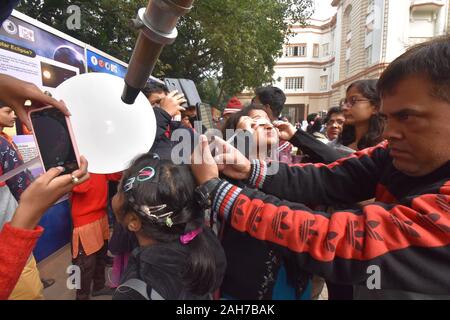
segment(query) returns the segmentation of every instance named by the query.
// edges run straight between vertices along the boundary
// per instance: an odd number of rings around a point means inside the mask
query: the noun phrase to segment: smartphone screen
[[[197,106],[197,104],[202,103],[201,99],[199,95],[196,87],[195,84],[192,80],[186,79],[179,79],[179,82],[183,90],[184,94],[189,106],[194,107],[192,106]]]
[[[198,104],[197,105],[197,116],[198,118],[207,129],[215,129],[214,124],[212,118],[211,108],[208,104],[204,103],[200,103]]]
[[[71,173],[79,168],[74,148],[65,116],[62,112],[55,108],[47,108],[42,110],[31,112],[30,116],[33,128],[34,135],[38,145],[45,170],[46,171],[53,167],[61,166],[65,168],[65,170],[62,174]]]

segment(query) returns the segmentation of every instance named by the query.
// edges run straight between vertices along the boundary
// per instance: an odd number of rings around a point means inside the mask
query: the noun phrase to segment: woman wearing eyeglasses
[[[377,91],[377,80],[360,80],[352,83],[347,89],[346,96],[342,108],[345,119],[345,123],[342,133],[335,142],[337,146],[342,145],[347,147],[356,151],[375,146],[382,141],[382,133],[384,129],[385,122],[383,117],[379,114],[381,101]],[[353,299],[353,286],[337,285],[327,281],[329,300],[349,300]]]
[[[301,298],[310,299],[310,293],[308,289],[310,276],[296,269],[295,263],[291,263],[288,259],[277,254],[267,246],[257,241],[244,233],[238,232],[226,225],[222,225],[220,236],[227,259],[227,267],[221,290],[221,297],[227,299],[251,300],[270,299],[296,300]],[[269,157],[272,147],[278,147],[278,131],[271,122],[263,106],[251,105],[230,116],[222,129],[224,139],[230,139],[230,136],[237,128],[252,133],[244,136],[241,132],[231,139],[231,144],[242,148],[245,143],[245,154],[250,159],[263,159]],[[233,181],[241,185],[246,184],[241,181]]]
[[[354,150],[360,150],[377,145],[382,141],[382,133],[384,129],[384,118],[379,114],[381,101],[376,89],[377,80],[360,80],[352,83],[347,89],[346,96],[342,109],[346,120],[342,134],[339,140],[344,145]]]

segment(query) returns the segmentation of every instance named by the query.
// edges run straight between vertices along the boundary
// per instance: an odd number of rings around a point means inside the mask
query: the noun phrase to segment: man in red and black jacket
[[[196,152],[201,152],[206,160],[191,167],[200,185],[209,187],[213,211],[238,231],[245,232],[287,255],[294,256],[300,267],[337,283],[355,284],[355,299],[410,299],[439,298],[450,299],[450,166],[450,150],[448,142],[450,133],[450,36],[416,46],[394,61],[382,75],[379,81],[379,89],[382,100],[382,112],[387,116],[387,125],[384,135],[386,141],[375,147],[364,150],[328,165],[310,164],[290,166],[282,164],[255,161],[251,163],[236,150],[230,147],[221,155],[214,157],[218,163],[227,163],[218,166],[211,162],[210,153],[204,138]],[[225,175],[238,179],[242,179],[255,188],[240,188],[217,178],[219,168]],[[316,204],[331,205],[347,205],[347,209],[329,213],[311,210]],[[353,204],[376,197],[374,202],[359,208]],[[279,172],[269,175],[271,168],[277,166]]]

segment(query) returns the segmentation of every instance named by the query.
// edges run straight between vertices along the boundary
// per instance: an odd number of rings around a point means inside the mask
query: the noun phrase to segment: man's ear
[[[127,228],[128,230],[132,232],[136,232],[140,231],[142,227],[142,223],[139,217],[134,213],[127,213],[125,217],[124,218],[124,224]]]

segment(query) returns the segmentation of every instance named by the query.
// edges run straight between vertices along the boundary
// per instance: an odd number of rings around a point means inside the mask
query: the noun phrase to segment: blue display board
[[[112,60],[100,54],[94,52],[88,49],[86,51],[88,72],[100,72],[112,74],[120,77],[124,78],[127,72],[127,68],[120,64],[115,62]]]
[[[0,27],[0,73],[8,74],[23,80],[33,83],[42,89],[52,92],[57,86],[69,78],[85,72],[86,68],[85,45],[74,39],[69,37],[22,14],[15,12]],[[70,209],[70,203],[66,200],[49,209],[42,218],[40,224],[45,230],[35,247],[34,254],[37,261],[41,261],[62,247],[70,242],[72,231]],[[31,145],[33,137],[22,136],[31,140],[22,143]],[[42,173],[37,168],[35,174]],[[28,159],[33,157],[24,154]]]
[[[33,252],[37,261],[41,261],[53,253],[67,244],[71,241],[71,234],[72,226],[69,203],[67,200],[55,205],[46,212],[39,224],[46,230],[40,238]]]

